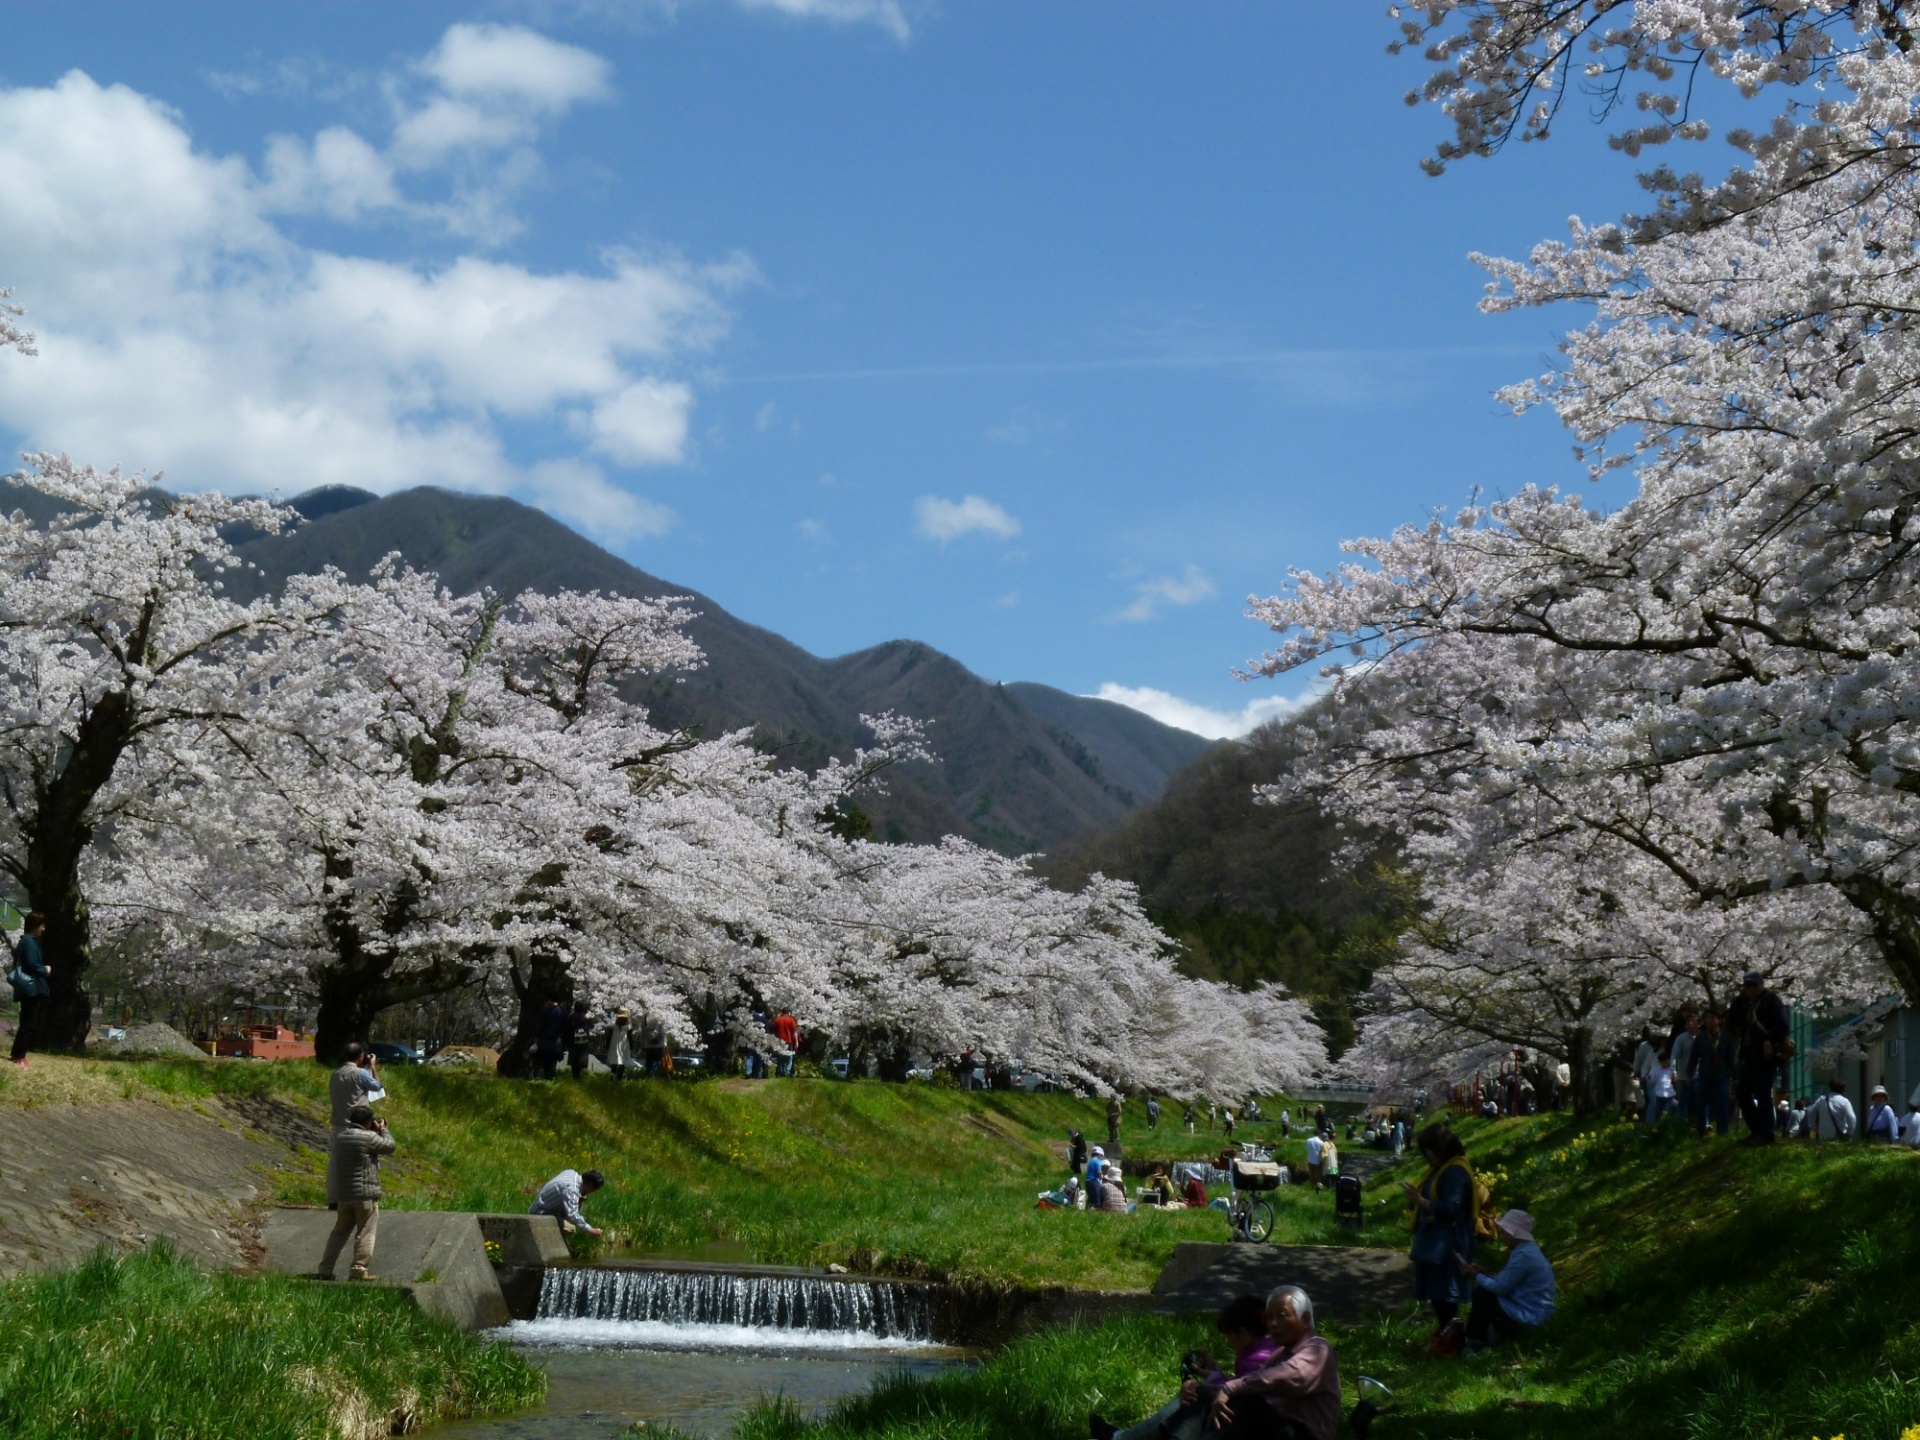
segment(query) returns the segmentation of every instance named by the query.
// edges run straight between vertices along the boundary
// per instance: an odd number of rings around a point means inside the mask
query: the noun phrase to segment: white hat
[[[1510,1209],[1498,1218],[1495,1226],[1518,1241],[1530,1242],[1533,1240],[1533,1219],[1529,1213],[1516,1209]]]
[[[1091,1155],[1104,1157],[1104,1148],[1098,1145],[1094,1145],[1091,1150]]]

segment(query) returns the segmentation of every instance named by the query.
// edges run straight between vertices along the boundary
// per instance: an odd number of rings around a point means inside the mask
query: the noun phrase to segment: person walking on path
[[[1731,1080],[1738,1060],[1734,1040],[1723,1028],[1718,1010],[1709,1010],[1702,1019],[1700,1033],[1695,1037],[1690,1059],[1695,1101],[1694,1127],[1698,1136],[1704,1138],[1710,1121],[1722,1137],[1729,1131]]]
[[[351,1238],[353,1250],[348,1279],[361,1282],[373,1278],[369,1269],[376,1244],[379,1203],[382,1194],[379,1167],[380,1159],[397,1149],[384,1121],[376,1120],[370,1107],[360,1103],[349,1112],[346,1125],[332,1135],[329,1149],[328,1190],[337,1200],[337,1215],[318,1266],[317,1278],[333,1281],[339,1256]]]
[[[1437,1326],[1429,1345],[1429,1354],[1447,1354],[1457,1350],[1461,1338],[1457,1318],[1460,1305],[1469,1298],[1470,1284],[1461,1269],[1474,1259],[1476,1196],[1473,1174],[1462,1143],[1446,1124],[1437,1121],[1421,1131],[1415,1142],[1429,1169],[1418,1184],[1401,1183],[1413,1210],[1410,1255],[1415,1268],[1415,1299],[1430,1304]]]
[[[1869,1143],[1895,1143],[1899,1136],[1900,1124],[1899,1119],[1891,1104],[1885,1086],[1876,1086],[1870,1096],[1867,1114],[1861,1125],[1862,1139]]]
[[[1750,1134],[1743,1143],[1761,1145],[1774,1142],[1773,1080],[1780,1067],[1791,1056],[1788,1041],[1791,1026],[1787,1007],[1777,994],[1767,989],[1760,971],[1746,972],[1739,994],[1729,1009],[1728,1022],[1739,1049],[1736,1095]]]
[[[597,1170],[590,1170],[582,1174],[570,1168],[560,1172],[542,1187],[529,1211],[533,1215],[551,1215],[560,1221],[563,1231],[582,1230],[592,1236],[599,1237],[603,1232],[589,1223],[581,1211],[582,1200],[604,1187],[604,1176]]]
[[[28,1054],[30,1046],[39,1040],[46,1003],[49,996],[51,967],[45,958],[42,943],[47,927],[45,915],[36,909],[25,916],[22,934],[13,951],[12,985],[18,1005],[18,1014],[10,1054],[11,1062],[21,1068],[29,1068]]]
[[[1533,1217],[1526,1212],[1511,1208],[1494,1223],[1510,1247],[1506,1266],[1494,1273],[1470,1261],[1463,1266],[1463,1273],[1473,1281],[1473,1299],[1464,1330],[1467,1351],[1476,1353],[1488,1347],[1496,1335],[1540,1326],[1552,1315],[1556,1302],[1556,1284],[1553,1269],[1533,1237]]]
[[[1836,1078],[1831,1081],[1828,1093],[1820,1097],[1808,1109],[1802,1122],[1805,1134],[1817,1141],[1849,1140],[1856,1131],[1857,1118],[1850,1099],[1845,1092],[1845,1082]]]

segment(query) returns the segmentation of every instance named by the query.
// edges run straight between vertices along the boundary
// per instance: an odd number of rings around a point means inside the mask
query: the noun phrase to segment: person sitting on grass
[[[1199,1440],[1215,1395],[1228,1378],[1205,1351],[1189,1351],[1182,1361],[1182,1382],[1177,1396],[1159,1411],[1120,1431],[1095,1412],[1088,1421],[1093,1440]],[[1255,1373],[1269,1363],[1279,1345],[1266,1331],[1265,1302],[1257,1295],[1242,1295],[1229,1302],[1217,1316],[1216,1326],[1234,1352],[1233,1377]]]
[[[600,1236],[603,1232],[589,1223],[581,1212],[581,1201],[605,1186],[604,1176],[597,1170],[589,1170],[583,1175],[573,1169],[565,1169],[543,1186],[529,1211],[533,1215],[551,1215],[559,1220],[563,1234],[581,1230],[594,1237]]]
[[[1196,1171],[1190,1171],[1188,1179],[1182,1191],[1182,1199],[1189,1208],[1208,1208],[1209,1200],[1205,1185]]]
[[[1101,1171],[1098,1208],[1103,1211],[1122,1214],[1128,1213],[1129,1207],[1125,1194],[1123,1173],[1119,1167],[1109,1164]]]
[[[1282,1285],[1269,1294],[1265,1312],[1268,1332],[1278,1345],[1265,1367],[1225,1382],[1209,1406],[1209,1433],[1225,1440],[1334,1440],[1340,1417],[1340,1389],[1336,1354],[1329,1342],[1315,1332],[1312,1305],[1307,1293],[1297,1285]]]
[[[1063,1186],[1056,1190],[1040,1192],[1037,1201],[1037,1209],[1074,1209],[1079,1195],[1079,1181],[1077,1176],[1069,1176]]]
[[[1147,1184],[1149,1190],[1159,1197],[1157,1202],[1164,1207],[1177,1204],[1179,1198],[1175,1191],[1165,1163],[1159,1163],[1154,1166],[1149,1176]]]
[[[1488,1348],[1495,1336],[1540,1326],[1552,1315],[1557,1300],[1554,1270],[1533,1238],[1533,1218],[1526,1212],[1511,1208],[1494,1223],[1510,1247],[1506,1266],[1494,1273],[1471,1261],[1460,1266],[1463,1277],[1473,1281],[1473,1299],[1466,1323],[1465,1344],[1468,1353],[1478,1353]]]

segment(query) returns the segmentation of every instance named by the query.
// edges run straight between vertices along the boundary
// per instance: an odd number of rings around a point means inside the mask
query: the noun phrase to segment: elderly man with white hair
[[[1465,1345],[1471,1354],[1487,1349],[1495,1335],[1543,1325],[1553,1312],[1556,1304],[1556,1284],[1553,1269],[1533,1237],[1534,1218],[1525,1211],[1510,1208],[1495,1223],[1510,1248],[1506,1265],[1496,1274],[1470,1261],[1462,1265],[1462,1274],[1473,1282],[1473,1302],[1466,1324]]]
[[[1340,1417],[1340,1389],[1336,1356],[1330,1343],[1315,1332],[1312,1302],[1301,1286],[1283,1284],[1267,1296],[1266,1327],[1278,1346],[1262,1369],[1226,1382],[1216,1394],[1209,1419],[1213,1434],[1243,1440],[1334,1440]]]

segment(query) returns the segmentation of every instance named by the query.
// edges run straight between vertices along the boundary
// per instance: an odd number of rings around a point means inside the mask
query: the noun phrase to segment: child
[[[1215,1367],[1205,1351],[1193,1351],[1183,1357],[1180,1394],[1160,1410],[1124,1430],[1117,1430],[1096,1412],[1089,1419],[1091,1440],[1152,1440],[1163,1435],[1172,1440],[1201,1440],[1209,1408],[1218,1390],[1230,1377]],[[1234,1351],[1233,1379],[1264,1368],[1278,1349],[1277,1343],[1267,1332],[1264,1300],[1256,1295],[1242,1295],[1229,1302],[1216,1319],[1216,1325]]]

